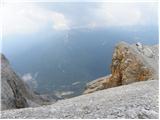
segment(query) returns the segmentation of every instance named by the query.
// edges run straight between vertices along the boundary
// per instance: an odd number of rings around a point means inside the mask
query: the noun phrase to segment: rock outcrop
[[[107,75],[109,76],[102,77],[92,81],[88,83],[87,84],[85,89],[84,94],[91,93],[96,91],[105,89],[106,82],[108,81],[111,76],[112,75]]]
[[[47,104],[49,101],[43,98],[39,95],[35,94],[28,86],[27,84],[23,82],[21,78],[14,72],[5,56],[2,53],[1,56],[1,110],[11,109],[18,108],[32,107],[41,106],[39,105]]]
[[[95,81],[88,84],[87,84],[84,94],[90,93],[98,90],[105,89],[122,85],[129,84],[135,82],[149,80],[154,79],[158,79],[158,45],[152,46],[146,46],[139,43],[131,45],[128,44],[124,42],[120,42],[116,47],[113,54],[112,60],[111,71],[111,75],[108,77],[103,77],[100,79],[95,80]]]
[[[138,119],[158,119],[158,113],[159,108],[158,101],[159,101],[158,96],[158,80],[152,80],[148,81],[144,81],[133,83],[134,84],[125,85],[104,90],[98,91],[94,93],[83,95],[76,97],[64,100],[61,100],[55,103],[55,104],[44,106],[33,108],[18,109],[2,111],[1,113],[1,117],[4,118],[13,118],[11,119],[20,118],[28,118],[41,119],[52,118],[63,119],[61,118],[70,119],[78,119],[82,118],[89,119],[94,119],[98,118],[105,119]]]

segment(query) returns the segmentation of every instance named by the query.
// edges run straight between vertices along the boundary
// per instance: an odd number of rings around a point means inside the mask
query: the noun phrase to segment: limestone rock
[[[85,88],[84,94],[93,92],[101,89],[96,89],[99,88],[104,89],[118,86],[135,82],[147,80],[152,79],[158,79],[158,45],[152,46],[148,46],[140,44],[142,43],[138,43],[131,45],[130,45],[124,42],[120,42],[120,43],[116,45],[112,58],[111,72],[111,76],[106,79],[101,80],[101,79],[96,80],[93,84],[91,81],[90,85],[87,85],[86,90]],[[99,84],[103,82],[103,84]]]
[[[84,94],[91,93],[95,91],[101,90],[105,89],[105,86],[106,82],[109,82],[109,79],[110,75],[108,76],[102,77],[92,81],[88,83],[87,82],[86,89],[84,92]]]

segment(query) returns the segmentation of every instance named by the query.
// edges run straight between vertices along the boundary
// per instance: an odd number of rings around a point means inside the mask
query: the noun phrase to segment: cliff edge
[[[40,96],[40,95],[35,94],[28,86],[13,70],[10,66],[9,62],[3,54],[1,54],[1,110],[12,109],[17,108],[34,107],[36,107],[47,103],[50,101],[48,101]]]

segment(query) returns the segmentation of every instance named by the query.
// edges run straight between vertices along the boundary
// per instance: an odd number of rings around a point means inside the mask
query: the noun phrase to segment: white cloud
[[[29,33],[36,32],[44,28],[47,24],[51,23],[52,24],[51,27],[55,30],[60,30],[69,29],[69,22],[63,14],[61,13],[45,9],[35,4],[30,4],[28,5],[27,3],[15,4],[11,3],[13,4],[7,4],[0,8],[1,16],[3,19],[3,34],[19,34],[25,34]]]
[[[30,87],[34,90],[38,87],[38,83],[37,83],[36,79],[38,75],[38,73],[35,73],[33,77],[31,74],[32,73],[27,73],[22,76],[22,80],[30,86],[28,87]]]
[[[72,85],[77,85],[81,83],[77,81],[77,82],[72,83]]]
[[[144,3],[103,3],[105,4],[101,4],[94,9],[95,10],[91,9],[91,10],[93,14],[94,18],[96,21],[94,24],[97,26],[104,26],[102,25],[111,26],[127,26],[140,25],[153,24],[148,20],[154,20],[155,23],[157,19],[156,17],[157,9],[157,5],[155,5],[155,3],[150,4]],[[88,23],[91,24],[92,22]]]
[[[54,91],[54,94],[59,98],[64,98],[70,95],[74,94],[74,91]]]
[[[96,22],[92,21],[88,24],[89,29],[90,28],[96,28],[98,25]]]
[[[48,26],[55,30],[62,30],[85,28],[89,28],[93,29],[98,27],[109,26],[123,26],[142,25],[146,25],[153,24],[157,23],[158,19],[157,10],[157,3],[155,2],[146,3],[144,2],[137,2],[115,3],[108,2],[104,3],[96,3],[95,5],[89,4],[82,5],[81,7],[78,7],[78,3],[71,7],[72,12],[66,8],[64,4],[63,8],[60,7],[61,12],[57,12],[50,9],[39,4],[27,3],[23,3],[23,2],[20,4],[12,3],[4,5],[5,6],[0,8],[1,15],[3,12],[4,34],[9,34],[22,33],[20,34],[32,33],[41,30],[45,27]],[[54,4],[51,5],[53,5],[52,9],[56,8],[55,7]],[[82,9],[82,12],[78,10]]]
[[[51,15],[52,20],[54,24],[53,23],[53,28],[57,30],[60,30],[69,29],[69,21],[67,20],[66,19],[64,15],[60,13],[54,12],[52,12]]]

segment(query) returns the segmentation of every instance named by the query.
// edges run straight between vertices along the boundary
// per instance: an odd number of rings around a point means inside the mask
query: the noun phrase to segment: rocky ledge
[[[158,79],[158,59],[159,61],[158,52],[158,45],[149,46],[145,45],[143,45],[140,43],[133,44],[131,45],[124,42],[121,42],[117,44],[114,51],[112,59],[111,71],[111,75],[106,76],[101,78],[99,78],[87,84],[85,89],[84,94],[86,94],[94,92],[100,90],[118,86],[128,84],[135,82],[149,80],[154,79]]]
[[[151,80],[149,81],[143,81],[121,86],[108,89],[95,92],[90,94],[82,95],[77,97],[59,101],[54,104],[50,105],[33,108],[30,108],[18,109],[2,111],[1,113],[1,117],[4,118],[44,118],[42,119],[49,118],[73,118],[71,119],[78,118],[108,118],[110,119],[115,118],[113,119],[121,118],[132,119],[130,118],[139,119],[158,119],[158,86],[158,80]]]

